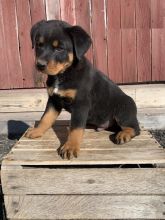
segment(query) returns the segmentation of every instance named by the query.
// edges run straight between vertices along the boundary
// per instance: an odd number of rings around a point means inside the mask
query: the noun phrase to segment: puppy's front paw
[[[25,135],[25,137],[29,138],[33,138],[31,139],[41,137],[43,134],[42,130],[39,128],[29,128]]]
[[[78,158],[76,157],[78,157],[79,150],[80,152],[80,147],[77,145],[78,146],[74,145],[70,144],[72,143],[66,142],[64,145],[57,150],[59,155],[63,158],[61,159],[68,159],[68,160],[74,157]]]

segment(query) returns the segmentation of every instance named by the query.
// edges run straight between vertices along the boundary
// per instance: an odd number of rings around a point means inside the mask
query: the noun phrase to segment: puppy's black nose
[[[45,70],[47,63],[46,61],[42,60],[37,60],[36,65],[36,67],[39,68],[37,69],[42,71]]]

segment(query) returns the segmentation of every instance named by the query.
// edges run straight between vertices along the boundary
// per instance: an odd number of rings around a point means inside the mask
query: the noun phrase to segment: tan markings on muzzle
[[[72,65],[73,59],[73,53],[69,53],[68,56],[68,60],[63,62],[64,63],[57,62],[52,60],[48,62],[47,69],[46,73],[50,75],[55,75],[59,73],[63,73],[66,69]]]

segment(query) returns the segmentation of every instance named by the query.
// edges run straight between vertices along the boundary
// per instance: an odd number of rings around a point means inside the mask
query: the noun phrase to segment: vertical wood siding
[[[0,77],[0,89],[27,88],[44,87],[45,76],[35,70],[34,61],[34,54],[31,47],[30,37],[29,33],[32,25],[42,19],[61,19],[67,21],[73,25],[80,25],[90,34],[93,40],[93,44],[86,55],[90,59],[93,64],[107,75],[113,80],[118,83],[132,83],[158,81],[165,81],[165,0],[0,0],[0,60],[1,64]]]

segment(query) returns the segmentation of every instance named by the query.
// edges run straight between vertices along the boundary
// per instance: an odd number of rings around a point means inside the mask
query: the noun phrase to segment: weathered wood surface
[[[3,193],[7,195],[26,195],[30,194],[34,195],[53,194],[89,194],[87,195],[97,194],[97,195],[101,194],[108,195],[106,194],[131,195],[161,195],[165,194],[165,189],[164,185],[165,179],[165,169],[153,168],[145,168],[141,169],[137,168],[132,169],[112,168],[98,168],[84,169],[80,168],[72,169],[57,169],[39,168],[31,167],[23,169],[17,169],[14,167],[7,167],[3,167],[2,173],[2,177]]]
[[[40,111],[38,112],[16,112],[0,113],[0,125],[1,133],[5,133],[11,132],[11,127],[12,129],[12,133],[20,133],[24,132],[27,127],[28,125],[31,126],[33,125],[35,121],[39,121],[40,120],[43,113],[44,112]],[[161,107],[163,108],[139,108],[138,111],[138,115],[137,113],[138,120],[142,129],[149,129],[147,130],[154,129],[165,129],[165,107]],[[59,115],[58,119],[55,124],[56,124],[60,121],[70,120],[71,114],[65,111],[61,111],[63,112]],[[26,128],[24,129],[22,131],[22,128]],[[26,126],[26,127],[22,127],[22,126]]]
[[[46,89],[26,89],[22,90],[8,90],[0,91],[0,112],[20,112],[37,111],[37,112],[46,110],[45,109],[46,103],[48,98]],[[165,91],[165,84],[157,84],[153,85],[134,85],[120,86],[121,89],[128,95],[132,97],[135,101],[137,105],[138,109],[141,108],[161,108],[165,107],[165,101],[164,97]]]
[[[68,131],[67,126],[58,126],[53,129],[49,129],[49,130],[43,137],[35,139],[30,140],[26,137],[22,137],[19,142],[15,145],[10,153],[5,157],[3,161],[3,165],[68,165],[74,165],[103,164],[128,164],[165,163],[165,153],[164,149],[161,149],[159,144],[149,135],[145,132],[142,132],[142,135],[136,137],[129,143],[122,145],[116,145],[112,143],[109,139],[109,132],[107,131],[97,132],[91,129],[86,129],[80,155],[77,159],[67,160],[63,160],[58,156],[57,151],[58,148],[66,142]],[[51,147],[46,147],[46,145],[49,146]]]
[[[25,196],[22,195],[18,196],[5,196],[5,201],[7,213],[7,218],[22,219],[85,219],[141,219],[164,219],[165,197],[163,196],[142,196],[132,195],[128,196],[96,195],[43,195],[45,196],[39,195],[33,195]]]
[[[165,152],[150,134],[146,131],[142,131],[140,135],[125,145],[114,145],[109,139],[110,132],[106,131],[97,132],[92,129],[86,129],[85,131],[83,144],[81,148],[80,155],[77,159],[67,160],[62,160],[58,155],[56,149],[66,140],[68,132],[68,121],[61,121],[53,129],[49,129],[43,137],[31,140],[23,136],[4,159],[2,163],[1,177],[7,215],[8,219],[18,220],[29,219],[37,220],[56,219],[89,219],[93,220],[100,219],[164,219],[164,212],[165,190],[164,186],[165,178],[165,168],[154,168],[130,169],[113,168],[115,164],[165,164]],[[98,166],[96,165],[114,165],[112,166]],[[88,165],[83,167],[74,165]]]

